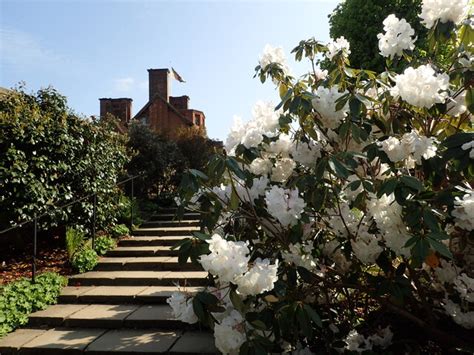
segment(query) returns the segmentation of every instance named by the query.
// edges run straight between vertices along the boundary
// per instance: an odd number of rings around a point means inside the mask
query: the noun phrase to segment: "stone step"
[[[108,257],[139,257],[168,256],[178,256],[178,249],[172,250],[170,246],[141,246],[125,247],[119,246],[114,249],[107,252],[106,255]]]
[[[0,339],[0,354],[43,354],[47,355],[70,354],[87,354],[91,355],[108,354],[160,354],[164,353],[173,354],[217,354],[218,352],[214,345],[212,334],[194,330],[184,331],[180,330],[138,329],[122,329],[112,330],[101,328],[89,329],[73,328],[32,329],[28,328],[18,330]]]
[[[176,215],[173,211],[173,213],[161,213],[152,215],[150,218],[151,221],[174,221],[178,220]],[[181,217],[180,221],[191,220],[199,220],[201,216],[200,215],[199,213],[186,213]]]
[[[162,256],[147,256],[145,257],[102,257],[95,269],[97,271],[117,271],[121,270],[138,271],[142,270],[145,271],[149,270],[162,271],[177,271],[181,270],[186,271],[199,271],[203,269],[200,265],[196,265],[190,262],[183,264],[178,264],[178,257]]]
[[[180,241],[186,238],[189,238],[189,236],[165,236],[161,237],[145,236],[135,236],[137,237],[132,237],[125,239],[121,239],[118,244],[120,246],[172,246],[176,244]]]
[[[143,329],[155,328],[168,329],[180,329],[185,328],[187,324],[175,319],[170,306],[166,304],[156,305],[114,304],[57,304],[49,307],[45,310],[32,313],[29,317],[29,327],[36,327],[44,326],[55,327],[64,327],[101,328],[118,329],[122,328]]]
[[[149,221],[145,222],[140,225],[141,228],[146,228],[175,227],[199,227],[200,225],[200,220],[196,220],[191,219],[187,220],[175,221]]]
[[[174,286],[84,286],[76,287],[70,286],[63,288],[59,298],[59,303],[78,304],[103,304],[108,303],[131,304],[166,304],[166,299],[171,296],[173,292],[179,291],[188,293],[192,295],[203,289],[202,287],[191,287],[181,288]]]
[[[69,286],[171,286],[175,285],[184,286],[204,286],[208,284],[207,276],[207,272],[203,271],[93,271],[85,273],[69,277]]]
[[[187,236],[192,235],[193,232],[199,232],[201,227],[157,227],[155,228],[141,228],[135,229],[132,233],[136,236]]]

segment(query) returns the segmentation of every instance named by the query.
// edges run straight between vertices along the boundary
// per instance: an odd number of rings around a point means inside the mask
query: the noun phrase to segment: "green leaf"
[[[231,290],[229,296],[233,306],[234,306],[235,309],[242,313],[243,313],[246,308],[245,305],[240,297],[235,291],[236,290]]]
[[[401,176],[400,181],[405,185],[409,187],[414,190],[418,191],[422,191],[423,190],[423,186],[421,182],[416,178],[411,176],[406,175],[402,175],[404,176]]]
[[[231,210],[235,210],[238,209],[240,202],[239,196],[238,195],[234,187],[232,187],[232,189],[229,206]]]
[[[208,305],[214,305],[218,303],[219,302],[218,298],[214,295],[206,292],[201,291],[196,294],[195,297],[199,299],[203,304]]]
[[[423,212],[423,220],[425,225],[432,231],[438,231],[439,229],[438,221],[435,215],[430,210],[424,209]]]
[[[198,170],[194,169],[189,169],[189,171],[192,175],[200,178],[204,180],[208,180],[209,179],[207,175],[206,175],[202,172]]]
[[[467,108],[471,114],[474,114],[474,88],[472,87],[471,87],[466,90],[466,104]]]
[[[329,161],[329,165],[334,173],[339,177],[344,179],[348,179],[347,178],[350,174],[349,170],[337,159],[335,157],[331,157]]]
[[[451,252],[446,245],[441,242],[437,239],[432,238],[428,237],[429,243],[431,247],[442,255],[448,258],[452,259],[454,257],[453,256]]]
[[[211,236],[208,234],[200,232],[193,232],[194,237],[195,237],[203,241],[207,241],[207,240],[211,239]]]
[[[319,327],[322,328],[322,323],[321,319],[319,315],[310,305],[306,304],[303,305],[305,306],[303,306],[305,310],[310,317],[313,322]]]

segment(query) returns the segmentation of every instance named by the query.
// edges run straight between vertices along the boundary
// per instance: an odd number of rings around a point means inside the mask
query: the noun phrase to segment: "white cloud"
[[[135,81],[133,78],[129,77],[125,78],[120,78],[115,80],[114,83],[114,90],[122,92],[127,92],[131,91],[134,87],[135,85]]]
[[[43,46],[38,39],[27,33],[11,29],[0,28],[0,57],[3,64],[19,67],[28,67],[39,66],[43,67],[47,65],[49,67],[57,65],[60,61],[64,60],[60,56]]]
[[[148,90],[148,82],[146,81],[140,81],[136,80],[132,77],[125,77],[123,78],[119,78],[114,80],[113,91],[120,93],[143,92],[147,90]]]

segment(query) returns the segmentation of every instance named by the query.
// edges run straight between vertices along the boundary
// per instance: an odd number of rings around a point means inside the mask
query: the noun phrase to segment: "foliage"
[[[66,233],[66,248],[70,262],[73,258],[76,252],[80,251],[83,247],[86,241],[85,234],[85,232],[79,229],[75,228],[67,228]]]
[[[54,273],[44,273],[36,276],[36,282],[33,284],[30,279],[24,279],[12,282],[0,289],[0,337],[27,323],[29,314],[33,312],[45,309],[49,305],[56,303],[62,287],[66,286],[67,282],[67,278]]]
[[[116,242],[112,237],[108,236],[101,236],[97,238],[96,239],[94,245],[94,249],[96,253],[100,256],[104,255],[110,250],[114,249],[116,246]]]
[[[371,70],[378,72],[382,72],[385,67],[385,60],[378,53],[378,45],[377,34],[382,32],[383,27],[382,22],[388,15],[393,14],[400,18],[405,18],[414,28],[418,38],[416,43],[418,50],[424,51],[428,48],[426,39],[427,31],[423,26],[418,16],[421,8],[421,0],[346,0],[338,5],[331,15],[329,16],[330,34],[332,38],[337,38],[343,36],[351,43],[351,53],[349,57],[351,63],[353,67]]]
[[[0,102],[0,168],[0,225],[4,228],[12,224],[30,220],[36,215],[50,214],[40,220],[43,227],[55,226],[61,223],[90,227],[93,206],[91,197],[61,210],[56,208],[97,192],[97,227],[104,227],[114,219],[116,197],[118,190],[115,184],[126,160],[125,137],[116,132],[116,122],[110,118],[98,120],[90,120],[79,117],[68,108],[66,98],[52,88],[42,89],[35,94],[27,94],[22,87],[3,96]]]
[[[129,235],[130,233],[130,231],[128,227],[124,224],[115,224],[110,230],[110,232],[114,238],[117,238]]]
[[[186,162],[186,168],[199,170],[204,168],[211,157],[219,146],[219,142],[206,137],[205,133],[192,127],[190,128],[185,128],[178,131],[176,141],[178,147]]]
[[[89,271],[94,269],[98,262],[98,256],[96,251],[89,247],[87,247],[82,249],[75,253],[72,259],[71,265],[77,272],[82,273]]]
[[[179,183],[179,179],[184,169],[184,159],[175,143],[150,130],[147,126],[136,123],[129,126],[129,148],[136,154],[127,165],[127,170],[130,175],[144,174],[135,180],[135,196],[145,198],[152,196],[156,196],[174,190]]]
[[[252,121],[234,126],[226,142],[226,154],[215,154],[204,171],[192,169],[182,178],[180,213],[186,208],[199,210],[206,230],[178,243],[180,262],[200,263],[210,274],[212,286],[194,297],[174,295],[168,300],[177,318],[192,323],[196,318],[213,329],[217,347],[224,353],[259,354],[301,351],[305,353],[418,353],[426,350],[426,346],[436,344],[440,353],[461,349],[472,353],[472,330],[474,326],[474,221],[474,137],[473,40],[472,19],[456,24],[448,19],[445,23],[437,20],[428,33],[430,43],[428,56],[404,56],[410,67],[400,75],[390,69],[380,74],[352,67],[344,51],[311,39],[303,41],[292,51],[298,61],[306,59],[312,64],[309,73],[297,79],[290,77],[279,49],[268,47],[262,58],[274,58],[269,64],[261,60],[255,74],[263,82],[270,78],[278,87],[281,101],[275,111],[259,104]],[[450,62],[446,64],[431,61],[440,45],[451,49]],[[328,75],[323,77],[315,66],[315,57],[321,54],[328,59]],[[443,6],[449,2],[430,2],[430,6]]]

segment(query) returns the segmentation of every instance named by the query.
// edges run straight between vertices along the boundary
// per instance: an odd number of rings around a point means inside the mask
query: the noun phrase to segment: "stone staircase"
[[[173,292],[179,289],[194,293],[206,284],[207,273],[193,264],[179,265],[176,251],[170,249],[180,239],[190,236],[192,232],[199,230],[199,214],[186,213],[181,221],[174,221],[174,209],[162,209],[159,213],[133,233],[131,238],[121,240],[117,248],[102,257],[94,271],[70,277],[68,286],[63,289],[58,304],[30,315],[29,323],[26,328],[19,329],[0,340],[0,355],[9,354],[154,354],[162,353],[175,354],[217,354],[212,334],[197,327],[188,325],[174,319],[166,300]]]

